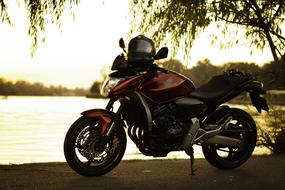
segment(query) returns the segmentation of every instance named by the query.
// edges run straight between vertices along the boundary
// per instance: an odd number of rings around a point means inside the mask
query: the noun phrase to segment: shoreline
[[[124,158],[123,156],[122,161],[151,161],[162,160],[160,161],[169,160],[184,160],[189,158],[190,157],[186,155],[184,151],[174,151],[170,153],[165,157],[158,157],[146,156],[141,153],[135,154],[125,153]],[[49,163],[64,163],[66,162],[65,158],[59,160],[43,161],[32,161],[22,162],[20,161],[0,162],[0,166],[19,165],[39,164],[44,163],[42,164]],[[264,147],[260,147],[256,146],[254,152],[253,150],[252,156],[258,156],[256,157],[263,156],[272,156],[273,154],[270,150]],[[205,159],[200,146],[196,145],[194,147],[194,153],[195,159]]]
[[[207,163],[205,159],[196,159],[194,168],[196,169],[195,176],[190,176],[190,161],[185,159],[179,160],[124,160],[113,170],[104,176],[98,177],[84,177],[79,175],[69,168],[66,162],[39,163],[15,165],[0,165],[0,177],[1,181],[0,186],[0,190],[19,189],[46,189],[44,190],[55,189],[59,190],[64,189],[74,190],[81,189],[87,190],[99,189],[103,190],[108,189],[132,189],[136,190],[143,189],[177,189],[181,190],[188,189],[213,189],[211,190],[229,189],[233,190],[238,189],[262,189],[266,188],[277,189],[285,189],[285,154],[281,155],[259,156],[253,156],[244,164],[240,167],[233,170],[220,170],[213,167]]]
[[[158,157],[146,156],[142,154],[139,156],[135,155],[137,156],[124,155],[124,156],[121,161],[121,162],[125,162],[146,161],[162,161],[181,160],[188,160],[188,158],[189,156],[185,154],[184,156],[170,155],[169,155],[166,157]],[[56,165],[65,164],[66,162],[65,158],[64,160],[54,161],[50,161],[28,162],[12,163],[14,162],[8,163],[0,163],[0,168],[6,166],[15,166],[28,165],[26,166],[33,165]],[[259,151],[261,150],[254,150],[254,151],[251,157],[258,157],[277,156],[269,151],[261,153]],[[205,158],[202,154],[202,156],[196,155],[194,154],[195,161],[196,160],[205,160]],[[284,156],[285,158],[285,153]]]
[[[20,166],[18,167],[38,166],[47,166],[62,165],[66,165],[67,167],[67,162],[65,161],[52,161],[50,162],[31,162],[23,163],[15,164],[17,163],[5,164],[1,164],[0,162],[0,171],[2,168],[9,167],[15,167]],[[155,157],[150,157],[150,159],[122,159],[119,163],[126,162],[162,162],[167,161],[165,162],[172,161],[180,161],[189,160],[186,158],[170,158],[164,157],[158,158],[160,157],[154,158]],[[267,158],[273,157],[271,158],[278,157],[284,157],[284,162],[285,160],[285,154],[276,155],[274,154],[262,154],[260,155],[253,155],[249,158],[256,158],[269,157]],[[195,158],[195,160],[206,160],[205,158],[197,157],[199,158]]]

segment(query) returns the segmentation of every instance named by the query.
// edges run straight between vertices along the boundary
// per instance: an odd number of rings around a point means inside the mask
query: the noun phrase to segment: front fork
[[[109,104],[107,104],[105,109],[109,111],[113,111],[113,104],[116,103],[114,102],[118,100],[116,99],[110,99],[108,103]]]
[[[116,125],[119,121],[121,118],[121,114],[124,107],[124,104],[125,100],[123,99],[121,100],[120,101],[120,105],[111,123],[109,128],[108,129],[105,137],[104,144],[109,140],[107,139],[110,139],[114,131]],[[113,110],[113,105],[116,100],[117,102],[117,99],[110,99],[106,107],[106,110],[111,111]]]

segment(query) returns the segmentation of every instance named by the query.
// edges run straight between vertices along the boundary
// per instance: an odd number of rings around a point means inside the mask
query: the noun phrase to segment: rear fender
[[[262,95],[260,94],[266,94],[266,92],[263,87],[263,84],[261,82],[257,81],[253,81],[248,85],[247,86],[247,90],[250,94],[251,102],[252,100],[252,105],[255,106],[258,112],[261,113],[262,110],[268,111],[269,110],[267,102],[265,98],[260,96]]]
[[[108,130],[108,129],[112,122],[114,117],[115,117],[115,113],[104,109],[90,109],[92,110],[88,110],[81,113],[81,115],[88,117],[94,118],[100,120],[102,123],[102,129],[101,127],[100,134],[103,136],[105,136]]]
[[[252,105],[255,106],[258,112],[261,113],[262,110],[264,110],[268,112],[269,108],[266,100],[263,96],[262,98],[259,93],[252,91],[254,92],[250,92],[251,102],[252,100]]]

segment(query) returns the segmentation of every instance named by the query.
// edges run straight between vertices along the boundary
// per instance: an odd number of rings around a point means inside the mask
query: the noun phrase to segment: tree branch
[[[249,26],[256,26],[257,24],[258,23],[248,22],[242,22],[230,20],[224,18],[219,16],[216,16],[216,18],[217,18],[224,21],[229,22],[227,23],[242,25],[247,26],[251,25]]]
[[[274,43],[270,34],[270,29],[268,23],[265,22],[264,18],[263,18],[259,7],[256,1],[257,0],[250,0],[255,9],[255,12],[258,18],[260,25],[259,27],[263,29],[269,44],[272,54],[273,57],[276,63],[280,62],[278,56],[276,52],[276,50],[279,51],[276,47],[276,45]]]
[[[280,4],[276,11],[275,10],[275,14],[274,14],[269,22],[270,23],[274,22],[273,21],[276,17],[277,15],[278,17],[278,12],[281,11],[282,6],[284,5],[284,1],[282,2],[280,2]]]
[[[270,30],[269,31],[269,32],[281,39],[284,40],[285,40],[285,37],[282,36],[274,31]]]

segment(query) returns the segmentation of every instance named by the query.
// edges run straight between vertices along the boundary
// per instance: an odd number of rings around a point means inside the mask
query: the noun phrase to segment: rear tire
[[[257,139],[257,135],[256,126],[254,121],[250,115],[246,112],[240,109],[236,108],[230,108],[230,114],[232,117],[232,121],[237,123],[230,126],[233,131],[236,129],[239,130],[243,130],[245,131],[240,133],[228,132],[222,132],[220,135],[236,138],[242,141],[242,145],[238,148],[228,147],[224,147],[214,144],[202,146],[203,153],[207,161],[213,166],[220,169],[232,169],[236,168],[240,166],[247,161],[252,154],[256,144]],[[221,118],[214,118],[210,120],[209,119],[208,124],[214,124]],[[226,154],[221,154],[224,150]]]
[[[123,126],[119,126],[115,128],[113,136],[109,140],[105,146],[100,145],[102,138],[99,131],[101,124],[102,124],[100,120],[88,117],[83,116],[76,120],[72,125],[68,131],[65,138],[64,145],[64,154],[67,162],[70,167],[79,174],[85,176],[98,176],[103,175],[109,172],[117,166],[121,160],[124,154],[126,147],[126,135]]]

